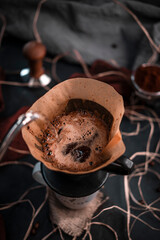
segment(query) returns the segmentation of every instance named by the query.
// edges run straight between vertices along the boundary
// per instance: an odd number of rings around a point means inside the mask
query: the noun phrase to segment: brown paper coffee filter
[[[95,171],[104,167],[114,161],[124,153],[125,147],[120,133],[119,128],[124,111],[123,100],[121,95],[119,95],[113,87],[107,84],[93,79],[85,78],[76,78],[67,80],[59,84],[54,87],[43,96],[35,102],[32,106],[28,111],[38,112],[45,117],[32,122],[27,127],[22,128],[22,134],[25,141],[33,157],[40,161],[44,163],[46,167],[53,170],[60,171],[72,174],[82,174]],[[86,109],[93,112],[96,115],[104,120],[109,130],[109,142],[103,150],[102,155],[103,160],[101,165],[95,168],[88,171],[82,171],[74,172],[67,169],[62,170],[57,168],[54,164],[44,159],[41,145],[39,139],[42,135],[42,133],[45,129],[47,125],[45,118],[52,122],[55,117],[63,113],[67,113],[82,109]]]

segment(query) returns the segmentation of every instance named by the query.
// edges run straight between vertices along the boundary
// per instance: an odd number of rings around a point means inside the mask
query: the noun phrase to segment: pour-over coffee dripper
[[[46,123],[38,120],[29,124],[29,128],[23,128],[22,133],[23,137],[27,144],[33,156],[42,163],[37,164],[33,172],[34,178],[39,182],[46,185],[55,192],[56,196],[63,202],[63,204],[71,208],[76,208],[83,207],[96,193],[104,184],[107,179],[109,172],[112,172],[116,174],[130,174],[133,169],[133,162],[123,156],[125,148],[119,128],[124,111],[123,102],[122,97],[109,85],[96,80],[90,79],[79,78],[77,79],[69,79],[59,84],[54,87],[37,101],[33,105],[30,110],[42,113],[49,121],[53,121],[55,117],[60,115],[65,112],[66,114],[73,111],[84,109],[92,112],[104,120],[109,130],[109,141],[102,151],[102,157],[103,159],[102,164],[88,170],[74,172],[69,169],[61,169],[54,165],[54,162],[46,161],[42,151],[41,141],[37,140],[43,135],[42,133],[46,127]]]

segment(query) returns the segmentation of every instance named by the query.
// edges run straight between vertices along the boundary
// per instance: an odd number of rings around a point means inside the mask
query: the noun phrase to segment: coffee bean
[[[33,227],[31,231],[31,234],[34,235],[36,234],[36,229]]]
[[[39,227],[39,222],[36,222],[34,226],[35,229],[38,229]]]
[[[152,160],[149,164],[149,166],[154,166],[155,164],[154,160],[153,162]]]
[[[145,204],[144,200],[140,199],[139,202],[139,203],[144,204]]]

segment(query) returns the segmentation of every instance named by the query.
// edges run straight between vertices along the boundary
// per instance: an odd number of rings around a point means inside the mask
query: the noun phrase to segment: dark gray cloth
[[[88,64],[90,64],[96,59],[101,59],[109,61],[112,59],[116,60],[119,65],[128,67],[132,69],[148,60],[152,54],[152,50],[148,41],[144,34],[133,18],[122,8],[112,1],[106,0],[95,1],[87,0],[88,1],[80,0],[77,1],[73,0],[61,0],[57,1],[53,0],[48,0],[42,5],[37,24],[37,28],[43,43],[46,45],[48,52],[54,55],[67,51],[72,51],[73,49],[77,49]],[[33,26],[33,21],[39,0],[0,0],[0,13],[6,17],[7,21],[6,33],[27,41],[34,39]],[[160,42],[160,33],[159,29],[160,15],[160,2],[155,0],[142,1],[125,0],[124,2],[140,19],[151,35],[156,41],[158,45]]]

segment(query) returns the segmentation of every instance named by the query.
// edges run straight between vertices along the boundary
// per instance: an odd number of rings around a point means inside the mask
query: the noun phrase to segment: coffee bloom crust
[[[58,116],[53,120],[52,125],[54,127],[49,127],[44,131],[43,136],[41,141],[42,149],[44,154],[44,158],[54,166],[62,170],[62,169],[75,172],[93,169],[103,163],[103,158],[101,158],[101,154],[104,148],[108,142],[109,134],[108,128],[104,121],[97,117],[92,113],[85,110],[81,110],[79,111],[75,111],[68,114],[63,114],[60,116]]]

